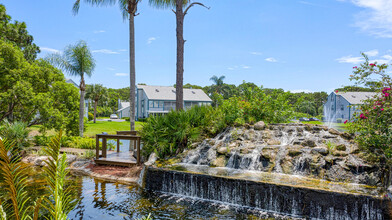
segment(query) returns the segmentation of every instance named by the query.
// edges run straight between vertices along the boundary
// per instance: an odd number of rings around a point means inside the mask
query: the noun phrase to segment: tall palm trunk
[[[130,117],[130,129],[131,131],[135,130],[135,95],[136,97],[135,90],[135,39],[134,19],[134,15],[135,16],[133,11],[132,10],[130,14],[129,12],[129,32],[130,36],[129,39],[130,67]],[[128,4],[131,5],[132,3],[133,5],[135,0],[129,0]]]
[[[98,100],[95,100],[94,107],[94,118],[93,122],[96,123],[96,112],[97,108]]]
[[[183,5],[183,0],[176,0],[176,26],[177,48],[177,53],[176,74],[176,110],[182,110],[183,108],[183,83],[184,61],[184,48],[183,27],[184,18]]]
[[[79,136],[82,137],[83,137],[84,125],[84,111],[85,93],[85,83],[83,75],[81,78],[80,87],[80,100],[79,117]]]

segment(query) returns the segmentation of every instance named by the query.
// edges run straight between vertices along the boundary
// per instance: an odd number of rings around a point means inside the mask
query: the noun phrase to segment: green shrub
[[[13,142],[16,148],[20,150],[30,145],[28,139],[29,130],[26,123],[16,121],[12,123],[5,121],[0,127],[0,137],[4,138]]]
[[[122,119],[124,119],[126,121],[130,121],[130,118],[128,117],[122,117]]]
[[[36,135],[38,136],[34,136],[33,141],[35,146],[46,146],[50,143],[50,139],[54,136]]]
[[[95,118],[94,117],[93,113],[89,112],[88,113],[88,120],[91,121]]]
[[[68,139],[70,140],[65,141],[66,146],[71,147],[69,148],[87,149],[95,149],[96,147],[96,143],[95,139],[90,138],[86,137],[81,137],[75,136],[77,137],[72,137]]]
[[[85,159],[92,159],[96,157],[96,152],[93,150],[87,150],[89,151],[85,151],[83,155],[81,157]]]

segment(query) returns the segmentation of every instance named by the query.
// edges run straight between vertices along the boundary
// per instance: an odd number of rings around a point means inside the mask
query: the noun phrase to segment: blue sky
[[[361,62],[360,52],[367,52],[372,60],[391,63],[392,59],[392,0],[226,0],[199,0],[211,8],[193,7],[185,19],[185,63],[184,82],[204,86],[213,84],[209,79],[213,75],[226,75],[225,82],[238,85],[244,80],[269,88],[281,88],[292,91],[325,91],[329,92],[338,87],[352,84],[348,79],[353,67]],[[26,21],[29,33],[35,37],[35,42],[42,50],[40,57],[44,57],[51,52],[63,50],[66,45],[85,39],[93,53],[96,60],[96,68],[92,77],[87,79],[87,83],[99,83],[112,88],[121,88],[129,86],[128,23],[124,21],[117,5],[98,8],[82,3],[78,15],[73,16],[71,9],[74,1],[32,0],[0,0],[14,20]],[[136,26],[136,73],[137,83],[145,83],[151,85],[173,85],[175,81],[176,57],[175,15],[169,10],[155,9],[148,5],[148,0],[143,0],[139,7],[139,15],[135,18]]]

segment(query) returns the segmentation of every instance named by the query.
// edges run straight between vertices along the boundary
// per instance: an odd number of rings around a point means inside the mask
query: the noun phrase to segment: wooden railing
[[[110,139],[115,139],[117,142],[117,152],[120,152],[120,140],[129,140],[131,146],[131,141],[133,141],[134,150],[136,150],[137,164],[138,165],[140,165],[141,160],[140,155],[140,145],[141,137],[137,135],[136,136],[137,132],[135,131],[118,131],[116,135],[102,134],[97,134],[96,137],[96,157],[97,161],[99,159],[101,155],[99,153],[99,147],[100,139],[102,139],[102,157],[106,158],[107,156],[107,140]]]

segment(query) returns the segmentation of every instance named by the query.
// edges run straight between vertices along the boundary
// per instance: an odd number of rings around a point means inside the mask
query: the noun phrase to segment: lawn
[[[117,130],[118,131],[123,131],[130,130],[130,122],[124,121],[126,122],[115,122],[101,121],[97,121],[95,124],[91,121],[84,125],[86,126],[86,131],[84,132],[84,136],[87,137],[95,137],[95,135],[103,132],[107,132],[109,134],[115,134]],[[38,132],[40,128],[40,125],[34,125],[29,128],[30,130],[34,132]],[[141,129],[144,122],[136,122],[135,127],[136,131]],[[56,134],[55,130],[50,130],[46,132],[46,135],[54,135]]]
[[[331,123],[330,126],[328,123],[324,123],[319,121],[311,121],[307,122],[304,121],[300,123],[307,124],[315,124],[324,125],[328,125],[331,127],[335,128],[340,131],[346,131],[347,129],[347,124],[341,123]]]
[[[84,132],[84,136],[89,137],[95,137],[95,135],[103,132],[107,132],[109,134],[115,134],[117,130],[118,131],[123,131],[130,130],[130,122],[124,121],[126,122],[118,122],[98,121],[94,123],[91,121],[85,125],[86,127],[86,131]],[[136,130],[140,130],[142,128],[143,122],[135,122],[135,128]]]

